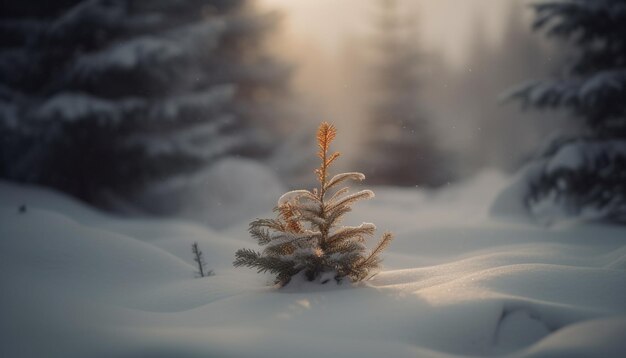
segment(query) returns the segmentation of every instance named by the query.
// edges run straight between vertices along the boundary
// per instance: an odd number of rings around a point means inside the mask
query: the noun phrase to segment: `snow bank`
[[[537,177],[543,170],[544,162],[531,162],[521,169],[518,172],[511,180],[509,184],[496,196],[490,208],[490,214],[499,219],[504,219],[514,221],[519,221],[530,224],[535,220],[531,215],[528,207],[526,203],[526,198],[530,189],[529,185],[531,180]]]
[[[203,223],[207,223],[212,227],[220,229],[242,221],[248,222],[256,216],[272,210],[276,204],[276,200],[285,190],[279,178],[268,168],[254,161],[237,158],[224,158],[205,171],[191,176],[183,176],[168,180],[151,187],[142,196],[143,206],[155,212],[164,214],[173,215]]]
[[[573,226],[550,229],[490,220],[489,203],[506,181],[494,172],[436,194],[407,189],[377,189],[377,198],[358,207],[353,219],[376,222],[380,230],[391,229],[398,235],[384,256],[386,270],[363,285],[305,285],[279,290],[266,286],[270,278],[230,266],[235,249],[253,244],[241,224],[218,233],[201,226],[170,220],[120,219],[103,215],[61,195],[46,190],[0,183],[0,277],[4,289],[0,297],[0,334],[3,338],[0,357],[221,357],[461,357],[470,356],[545,357],[624,357],[626,350],[626,232],[623,228],[597,225]],[[195,279],[190,244],[197,240],[216,276]],[[258,172],[241,171],[240,175],[261,177]],[[223,178],[239,183],[229,170]],[[220,185],[222,196],[231,190]],[[273,205],[279,195],[270,198]]]

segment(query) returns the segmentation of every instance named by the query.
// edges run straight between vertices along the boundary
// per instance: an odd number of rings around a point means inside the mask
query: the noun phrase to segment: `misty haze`
[[[0,2],[0,280],[0,357],[427,357],[626,357],[626,26],[625,0],[9,0]]]

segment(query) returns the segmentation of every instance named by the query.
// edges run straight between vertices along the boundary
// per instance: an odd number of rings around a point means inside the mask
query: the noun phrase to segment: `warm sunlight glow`
[[[499,29],[503,26],[506,2],[499,0],[472,0],[468,1],[450,0],[401,0],[399,4],[409,12],[414,11],[419,18],[421,39],[426,45],[444,53],[448,59],[457,65],[461,64],[470,46],[468,42],[472,34],[472,29],[477,26],[484,26],[486,32],[490,34],[493,40],[497,40]],[[350,41],[345,38],[367,32],[367,20],[376,1],[367,0],[261,0],[267,7],[278,8],[286,12],[288,27],[294,36],[312,39],[326,50],[332,52],[338,51]]]

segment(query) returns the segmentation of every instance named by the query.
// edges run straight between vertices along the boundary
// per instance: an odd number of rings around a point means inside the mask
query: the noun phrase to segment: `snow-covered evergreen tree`
[[[534,82],[524,85],[513,92],[512,97],[520,99],[527,106],[539,108],[567,108],[574,118],[586,126],[586,133],[576,137],[559,139],[542,154],[538,163],[540,167],[528,180],[530,189],[526,200],[532,211],[538,215],[554,215],[556,210],[559,215],[574,216],[578,215],[622,223],[626,222],[626,2],[622,0],[569,0],[565,1],[545,1],[535,6],[536,12],[535,28],[546,30],[548,35],[568,40],[574,43],[578,51],[561,78]]]
[[[264,249],[262,253],[249,249],[237,250],[234,265],[255,268],[260,272],[270,272],[276,276],[275,284],[285,285],[295,276],[300,274],[310,281],[319,280],[322,284],[333,278],[338,282],[347,277],[354,282],[363,280],[371,276],[380,265],[380,254],[392,240],[392,235],[386,232],[371,253],[366,251],[365,240],[374,234],[376,228],[374,224],[364,223],[355,227],[339,225],[343,217],[351,211],[351,205],[360,200],[374,198],[374,193],[368,189],[349,194],[349,187],[338,189],[339,185],[349,180],[361,181],[366,177],[361,173],[354,172],[338,174],[328,179],[329,166],[339,157],[339,153],[329,154],[329,147],[336,135],[335,127],[323,122],[318,130],[317,136],[321,165],[316,171],[319,187],[313,190],[297,190],[286,193],[278,201],[278,205],[275,210],[278,214],[275,219],[258,219],[250,224],[250,233]]]
[[[10,6],[0,20],[0,111],[1,159],[0,176],[16,180],[54,186],[93,203],[104,190],[123,196],[141,186],[173,175],[191,173],[225,155],[264,156],[273,149],[272,131],[277,127],[275,105],[277,95],[286,93],[290,68],[270,57],[264,47],[265,36],[279,20],[275,13],[260,13],[250,1],[194,0],[89,0],[56,2],[26,0]],[[39,10],[40,5],[50,10],[44,13]]]
[[[421,87],[420,79],[423,62],[410,19],[401,16],[397,0],[379,0],[375,21],[376,26],[372,44],[372,58],[367,70],[370,94],[366,111],[365,140],[363,144],[362,157],[357,159],[357,167],[367,174],[372,184],[391,184],[407,186],[439,184],[442,179],[439,170],[440,156],[433,140],[433,134],[429,121],[419,100]]]

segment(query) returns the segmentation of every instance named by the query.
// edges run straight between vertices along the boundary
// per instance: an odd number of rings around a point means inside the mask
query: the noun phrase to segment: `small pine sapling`
[[[198,272],[197,270],[196,274],[198,277],[206,277],[211,276],[214,274],[212,270],[207,270],[206,267],[206,263],[204,260],[202,251],[200,250],[197,242],[192,243],[192,252],[194,256],[194,263],[195,261],[198,267]]]
[[[336,136],[336,130],[334,126],[324,122],[319,127],[317,135],[321,165],[315,172],[320,187],[311,190],[297,190],[286,193],[278,201],[278,205],[274,210],[278,215],[273,219],[257,219],[250,224],[249,232],[259,245],[265,247],[261,253],[250,249],[241,249],[236,252],[235,267],[243,266],[257,269],[259,273],[268,272],[275,275],[275,283],[283,287],[295,276],[301,274],[309,281],[319,280],[325,284],[331,276],[338,282],[347,277],[354,283],[370,277],[380,268],[381,262],[380,254],[392,240],[392,233],[385,233],[374,249],[368,252],[365,243],[366,239],[374,234],[376,227],[371,223],[363,223],[358,226],[340,226],[341,219],[351,210],[351,205],[360,200],[374,198],[374,193],[370,190],[363,190],[350,194],[348,186],[338,189],[339,185],[349,180],[361,181],[366,177],[361,173],[356,172],[337,174],[328,180],[328,168],[340,155],[336,152],[329,155],[329,146]]]

